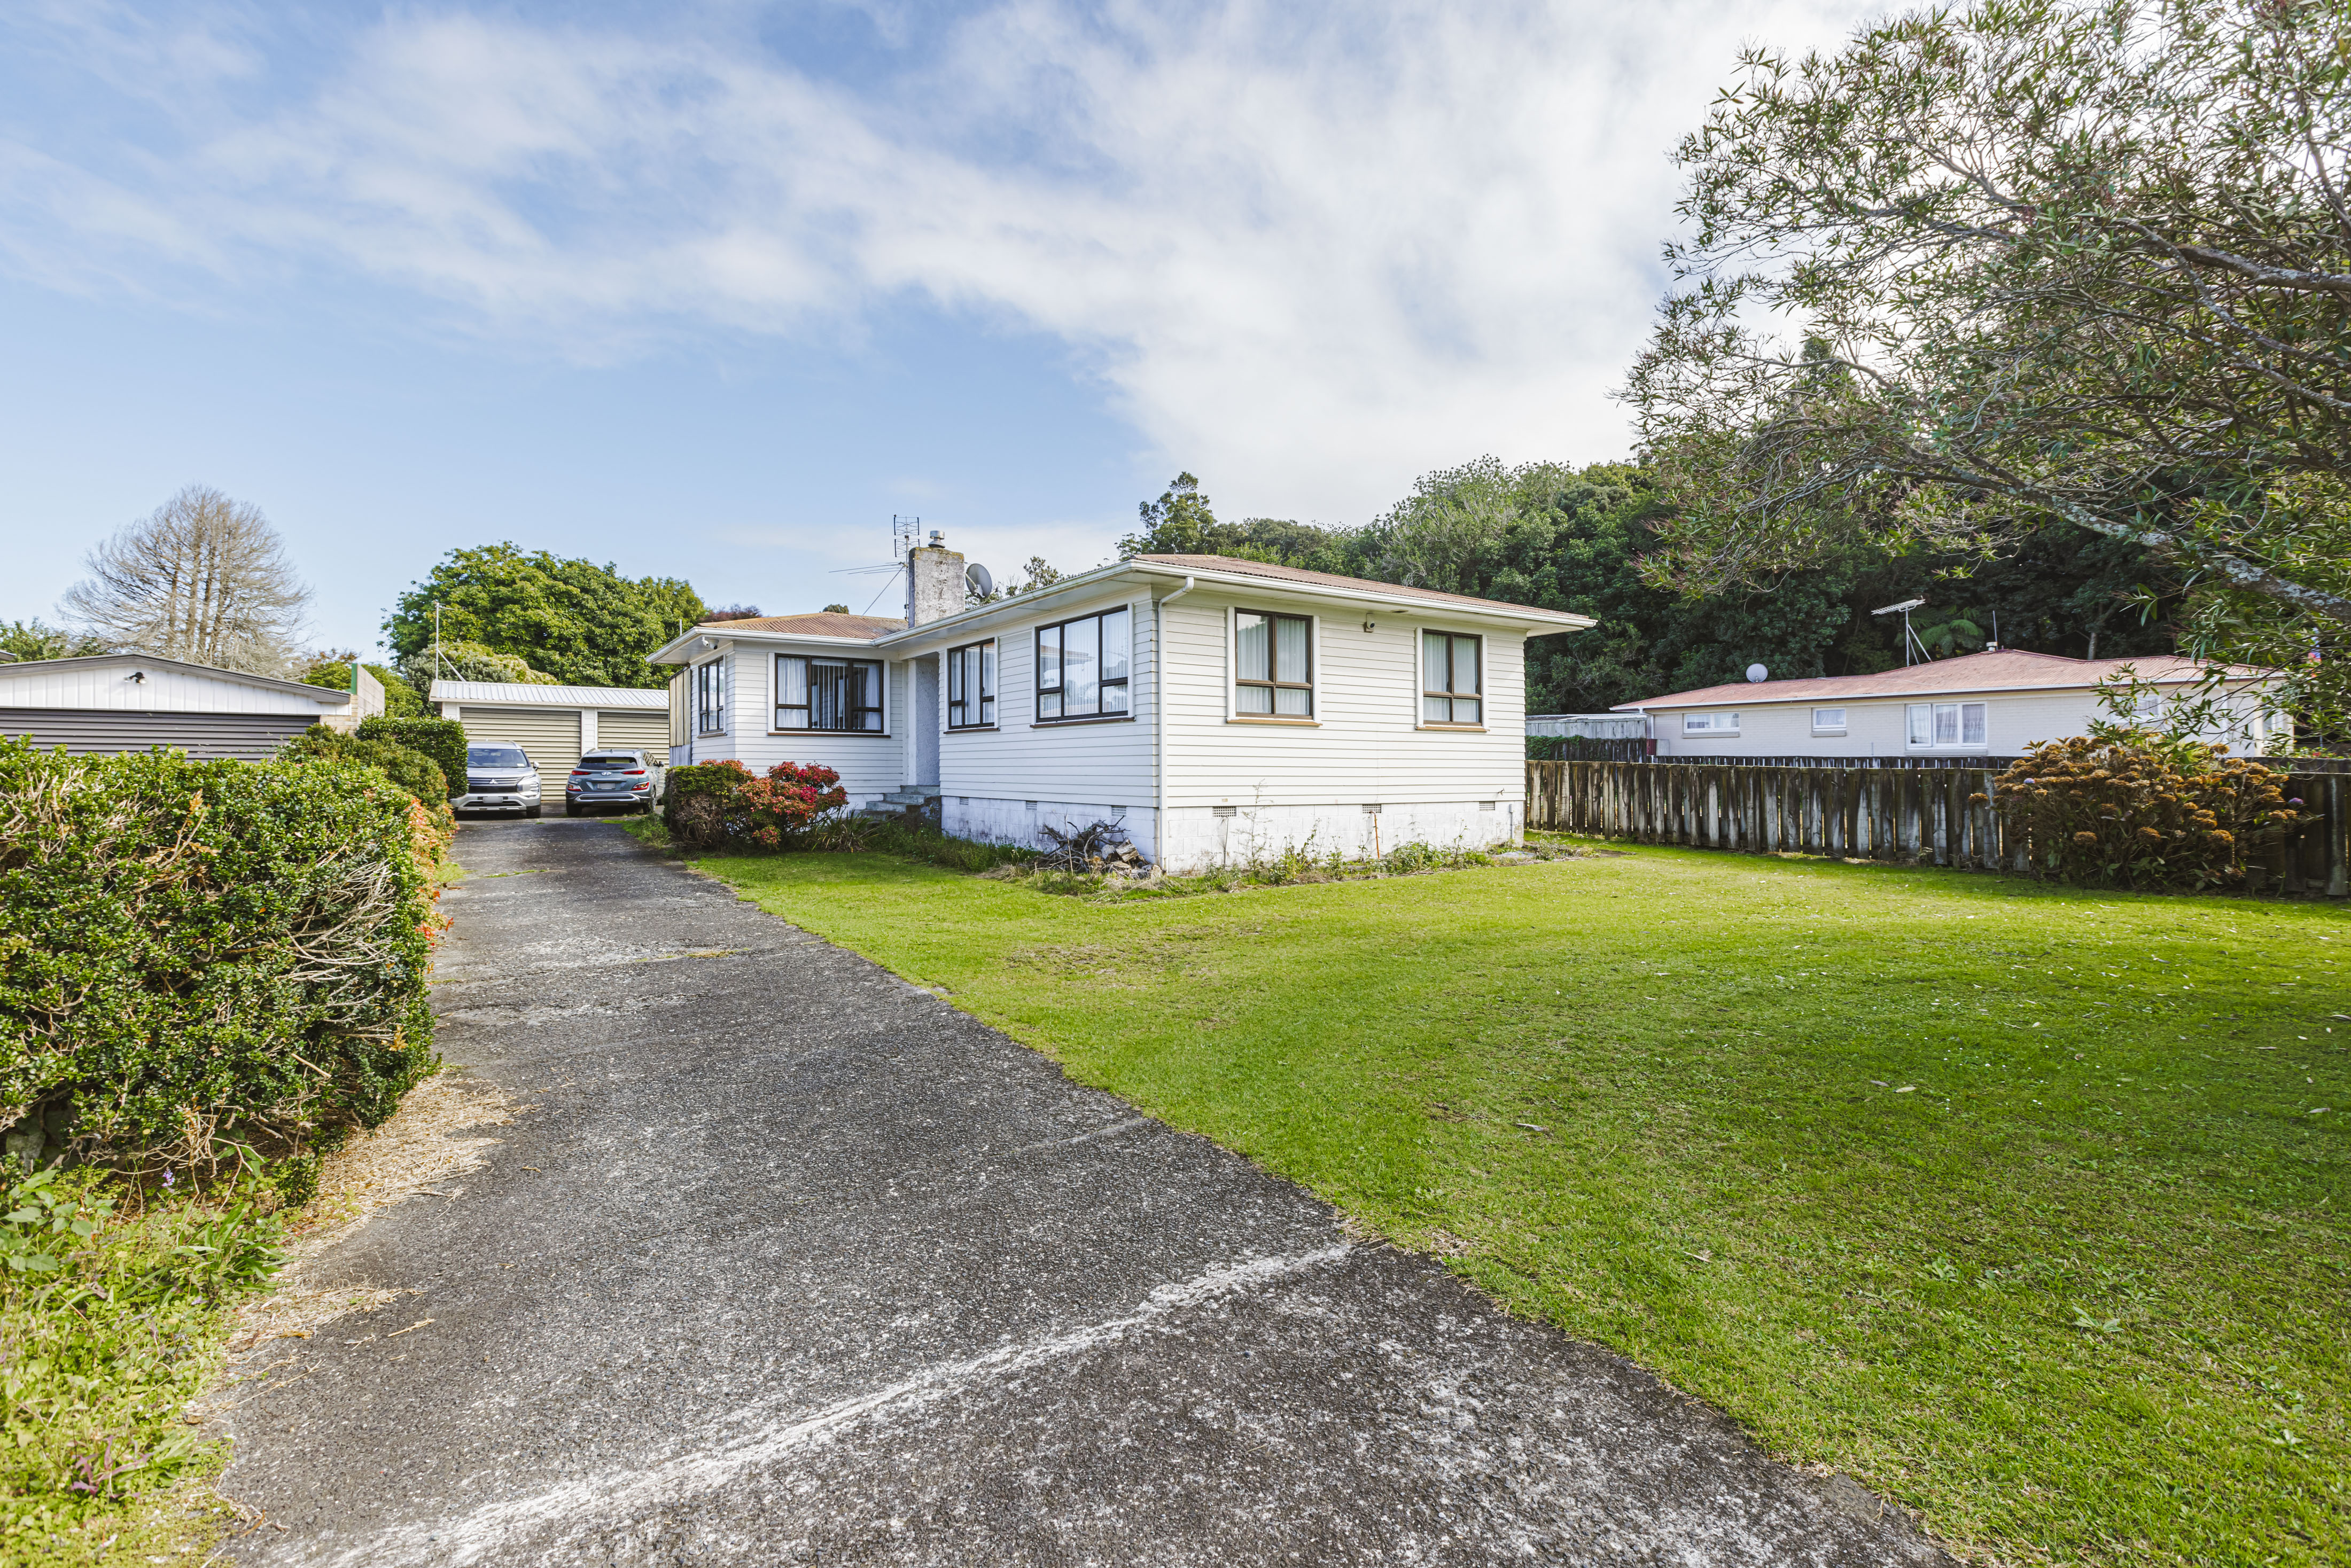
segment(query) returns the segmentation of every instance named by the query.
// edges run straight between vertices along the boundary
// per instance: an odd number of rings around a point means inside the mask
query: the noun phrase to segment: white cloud
[[[885,87],[850,91],[716,32],[649,35],[395,12],[290,107],[193,134],[173,155],[99,174],[19,147],[0,166],[20,270],[131,276],[141,254],[217,272],[328,262],[461,306],[486,329],[541,337],[584,359],[608,358],[673,330],[834,331],[884,297],[909,293],[1070,342],[1166,463],[1199,472],[1227,510],[1362,521],[1425,470],[1474,456],[1596,458],[1624,450],[1624,418],[1605,396],[1645,336],[1676,183],[1667,158],[1749,38],[1796,46],[1832,41],[1860,11],[1845,0],[1785,0],[1744,9],[1687,0],[1634,5],[1357,4],[1317,18],[1292,5],[1235,3],[1201,8],[1016,0],[973,16]]]

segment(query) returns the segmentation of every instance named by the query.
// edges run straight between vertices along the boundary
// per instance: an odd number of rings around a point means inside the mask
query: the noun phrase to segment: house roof
[[[1384,596],[1417,600],[1510,612],[1515,615],[1548,614],[1579,624],[1590,624],[1589,619],[1565,612],[1547,612],[1533,606],[1489,600],[1406,585],[1355,578],[1219,555],[1165,554],[1136,556],[1132,559],[1189,572],[1204,571],[1297,585],[1375,592]]]
[[[868,640],[904,627],[904,620],[825,612],[787,616],[752,617],[704,623],[694,630],[705,634],[729,634],[741,632],[862,639]]]
[[[2181,685],[2200,679],[2209,666],[2191,659],[2170,656],[2092,660],[2001,648],[1870,674],[1725,684],[1618,705],[1611,711],[1628,712],[1661,708],[1752,706],[1768,704],[2015,691],[2089,689],[2131,666],[2140,679],[2160,685]],[[2231,664],[2226,674],[2232,681],[2261,682],[2273,678],[2273,672]]]
[[[348,706],[351,694],[342,687],[323,687],[301,682],[134,653],[124,653],[49,660],[20,660],[0,664],[0,682],[22,675],[119,667],[148,668],[224,680],[275,691],[310,697],[328,706]]]
[[[622,688],[494,682],[432,681],[428,695],[432,703],[467,703],[496,706],[542,706],[578,708],[583,707],[667,709],[669,699],[664,688]]]

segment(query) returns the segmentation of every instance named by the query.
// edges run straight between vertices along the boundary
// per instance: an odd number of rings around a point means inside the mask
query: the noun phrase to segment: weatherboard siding
[[[1821,699],[1739,706],[1740,733],[1686,735],[1682,727],[1685,712],[1719,712],[1722,709],[1653,708],[1658,755],[1688,757],[1815,757],[2017,756],[2040,742],[2084,735],[2092,722],[2109,717],[2095,691],[2079,690],[1949,693],[1859,700]],[[1980,702],[1986,705],[1986,741],[1980,747],[1911,747],[1907,742],[1907,707],[1921,702]],[[1844,735],[1814,735],[1811,720],[1814,707],[1844,706],[1848,723]],[[2251,730],[2241,727],[2231,734],[2207,737],[2226,740],[2239,753],[2261,751]],[[2231,705],[2250,721],[2260,705],[2248,695],[2231,698]]]
[[[145,681],[131,680],[133,666],[112,665],[96,668],[11,671],[0,664],[0,706],[26,708],[303,716],[311,718],[349,707],[349,693],[318,687],[319,697],[159,666],[145,667]]]

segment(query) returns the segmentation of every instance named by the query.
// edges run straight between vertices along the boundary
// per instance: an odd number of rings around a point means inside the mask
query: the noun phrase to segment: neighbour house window
[[[831,657],[780,654],[776,657],[775,729],[877,733],[883,730],[883,667],[879,662]]]
[[[1915,703],[1907,706],[1908,744],[1913,747],[1980,747],[1986,744],[1987,733],[1986,703]]]
[[[951,649],[946,655],[947,694],[947,724],[949,728],[978,728],[996,725],[997,644],[993,640]]]
[[[1036,633],[1036,718],[1040,721],[1124,716],[1129,712],[1130,615],[1124,607],[1040,628]]]
[[[724,734],[726,729],[725,708],[725,660],[723,656],[696,666],[694,672],[694,690],[697,733],[704,735]]]
[[[1482,722],[1481,638],[1425,630],[1423,636],[1423,723],[1433,724],[1477,725]]]
[[[1737,712],[1686,713],[1683,719],[1683,730],[1686,735],[1707,734],[1721,734],[1737,735],[1740,731],[1740,716]]]
[[[1240,716],[1312,717],[1311,617],[1236,610],[1234,616],[1236,663],[1235,713]]]
[[[1843,734],[1847,730],[1846,710],[1842,707],[1819,707],[1813,710],[1812,729],[1814,734],[1826,735]]]

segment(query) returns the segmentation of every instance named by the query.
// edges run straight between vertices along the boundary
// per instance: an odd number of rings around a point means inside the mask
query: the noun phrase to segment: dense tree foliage
[[[25,661],[57,659],[101,654],[112,650],[103,637],[47,625],[37,618],[0,622],[0,651]]]
[[[427,709],[423,695],[392,668],[380,664],[362,664],[362,667],[381,683],[384,691],[386,715],[396,717],[423,716]],[[299,678],[305,683],[330,689],[347,691],[351,687],[352,652],[340,652],[318,655]]]
[[[567,685],[646,687],[663,685],[667,674],[646,664],[645,656],[681,629],[698,622],[705,608],[690,585],[677,579],[626,579],[613,567],[501,545],[452,550],[428,578],[402,595],[384,625],[401,668],[429,690],[437,601],[444,656],[452,644],[469,644],[496,658],[473,660],[488,669],[499,659],[515,661],[521,673],[474,678],[526,679],[536,674]]]
[[[1122,542],[1128,553],[1217,553],[1590,614],[1600,623],[1589,632],[1529,643],[1530,712],[1590,712],[1667,692],[1740,679],[1750,663],[1761,662],[1779,677],[1869,673],[1902,664],[1898,622],[1868,611],[1910,596],[1928,599],[1917,624],[1950,629],[1953,652],[1966,652],[1965,623],[2013,646],[2079,656],[2121,656],[2170,651],[2171,630],[2147,616],[2148,563],[2143,548],[2077,530],[2052,529],[2021,539],[2005,554],[1886,550],[1860,542],[1760,585],[1697,595],[1654,580],[1646,570],[1667,511],[1643,469],[1620,464],[1505,465],[1491,457],[1422,477],[1410,495],[1365,528],[1326,528],[1264,517],[1221,523],[1188,475],[1144,513],[1145,529]]]
[[[2300,706],[2326,724],[2351,708],[2351,684],[2333,651],[2351,643],[2351,63],[2339,0],[2002,0],[1970,10],[1926,10],[1866,26],[1843,50],[1795,58],[1758,47],[1681,150],[1690,241],[1668,251],[1681,281],[1626,389],[1667,514],[1655,560],[1683,585],[1708,591],[1819,566],[1856,547],[1993,556],[2049,529],[2085,532],[2153,552],[2192,592],[2180,622],[2189,650],[2291,669]]]

